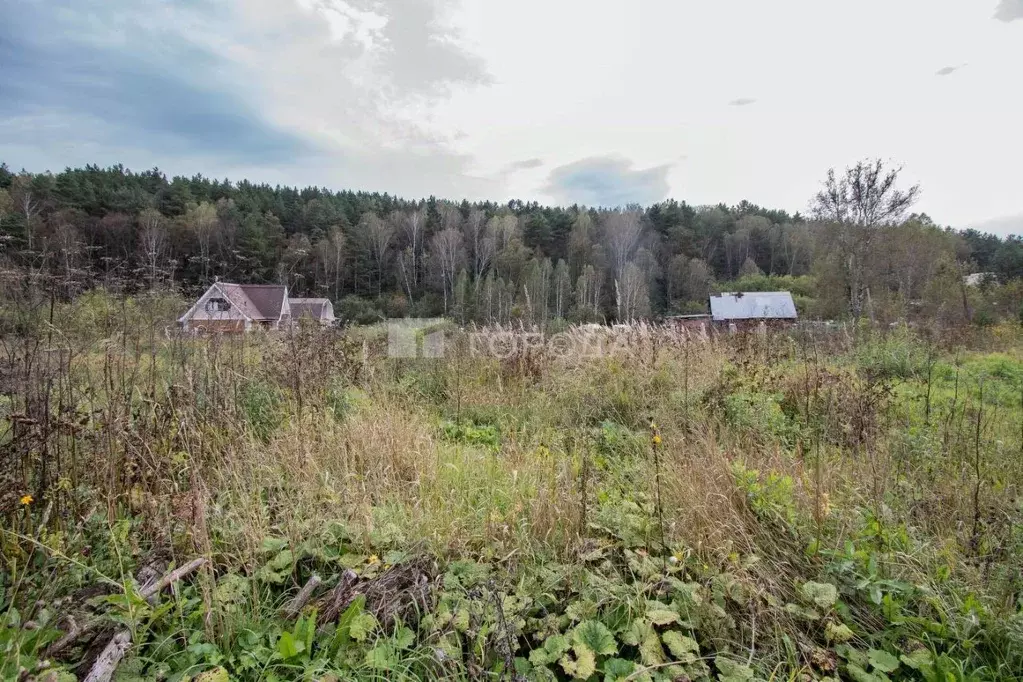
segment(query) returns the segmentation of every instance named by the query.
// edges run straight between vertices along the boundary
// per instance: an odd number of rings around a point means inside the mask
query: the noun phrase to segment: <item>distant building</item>
[[[685,329],[685,330],[706,332],[708,326],[711,322],[711,315],[707,314],[687,314],[685,315],[673,315],[665,318],[665,322],[672,325],[678,329]]]
[[[964,283],[968,286],[980,286],[986,282],[991,281],[995,281],[997,276],[996,273],[990,272],[980,272],[971,274],[964,276]]]
[[[764,323],[774,326],[795,322],[798,317],[791,292],[736,292],[710,297],[711,318],[717,325],[727,325],[736,329],[748,329]]]
[[[301,316],[308,316],[322,324],[328,325],[334,323],[333,305],[326,299],[289,299],[287,287],[280,285],[257,285],[214,282],[178,321],[184,331],[190,332],[241,333],[260,328],[267,329],[277,329],[290,324]]]
[[[297,322],[307,318],[324,326],[331,326],[336,321],[332,304],[327,298],[289,298],[292,320]]]

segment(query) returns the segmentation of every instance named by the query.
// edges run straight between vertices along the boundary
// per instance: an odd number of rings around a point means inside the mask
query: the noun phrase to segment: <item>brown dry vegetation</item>
[[[241,679],[350,675],[502,677],[512,655],[520,676],[582,676],[575,655],[548,661],[530,651],[591,621],[609,629],[618,659],[595,651],[593,675],[746,679],[756,676],[932,679],[900,658],[926,649],[931,672],[959,679],[1008,679],[1019,672],[1023,639],[1020,509],[1023,364],[1019,330],[1006,326],[934,342],[907,330],[808,330],[696,341],[657,325],[596,332],[573,327],[561,341],[579,348],[599,335],[606,351],[599,358],[556,352],[549,344],[500,359],[470,356],[468,338],[453,331],[444,359],[389,359],[381,330],[319,331],[198,339],[164,335],[159,322],[172,304],[159,299],[121,300],[99,294],[22,321],[22,335],[4,338],[0,375],[0,511],[3,515],[4,607],[20,661],[42,661],[46,641],[29,645],[20,622],[43,619],[38,607],[108,578],[120,585],[154,555],[177,565],[199,555],[212,563],[177,598],[176,615],[135,614],[138,674],[180,679],[217,665]],[[323,640],[289,657],[277,608],[316,571],[330,584],[348,567],[368,582],[411,555],[434,557],[443,575],[412,643],[381,660],[383,644],[402,641],[401,627],[381,629],[340,654]],[[655,638],[675,631],[696,643],[699,661],[653,648],[635,629],[656,626]],[[483,610],[460,626],[440,626],[454,593]],[[259,668],[245,667],[246,631],[258,632],[267,656]],[[58,609],[44,615],[52,633],[67,628]],[[500,628],[488,600],[495,594],[508,613]],[[836,587],[836,599],[808,597],[818,584]],[[660,624],[649,600],[674,609]],[[491,577],[469,585],[466,564]],[[437,651],[446,651],[443,667],[428,664]],[[623,621],[611,616],[616,604],[629,614]]]

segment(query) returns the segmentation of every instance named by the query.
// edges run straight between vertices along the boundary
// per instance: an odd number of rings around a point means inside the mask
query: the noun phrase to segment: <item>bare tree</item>
[[[615,211],[605,214],[603,222],[605,236],[612,258],[613,276],[617,279],[621,278],[641,235],[642,229],[639,212],[632,210],[627,211]]]
[[[896,186],[902,168],[886,168],[882,159],[861,161],[846,170],[842,177],[837,177],[834,169],[830,169],[824,186],[816,195],[811,207],[814,217],[820,221],[854,225],[865,228],[870,228],[899,222],[919,197],[920,187],[915,185],[904,191]]]
[[[448,302],[454,291],[456,277],[465,259],[465,253],[462,234],[460,230],[449,227],[435,234],[431,240],[430,252],[432,261],[435,265],[442,284],[445,315],[448,310]]]
[[[869,296],[864,279],[866,257],[879,227],[899,223],[920,195],[919,184],[902,191],[897,185],[901,168],[886,168],[884,162],[879,159],[861,161],[846,170],[840,178],[832,168],[822,188],[811,203],[811,214],[819,221],[840,226],[837,247],[845,277],[850,310],[857,320],[862,313],[865,296]]]
[[[584,319],[594,319],[599,316],[602,275],[591,265],[587,264],[582,267],[581,273],[577,280],[575,295],[577,309]]]
[[[63,271],[64,283],[70,294],[81,248],[78,231],[75,226],[58,214],[58,223],[53,236],[54,242],[61,261],[61,267]]]
[[[523,292],[529,319],[536,324],[544,324],[548,317],[553,269],[549,259],[540,259],[534,258],[527,268],[526,276],[523,285]]]
[[[554,270],[554,296],[555,318],[560,319],[564,318],[567,311],[569,299],[571,295],[571,283],[569,267],[564,259],[559,259]]]
[[[482,281],[482,277],[494,255],[495,247],[495,241],[488,233],[488,224],[485,220],[485,212],[474,208],[465,223],[465,230],[472,256],[472,265],[475,290],[478,294]]]
[[[377,269],[378,281],[377,292],[378,296],[382,290],[382,282],[388,255],[395,231],[395,227],[391,222],[382,220],[374,213],[370,212],[364,215],[360,224],[362,236],[369,248]]]
[[[441,230],[451,229],[460,230],[462,226],[463,218],[461,211],[458,206],[449,201],[441,201],[437,203],[437,210],[441,219]]]
[[[622,276],[615,281],[618,318],[620,322],[630,322],[649,314],[649,292],[646,275],[635,263],[629,262],[625,267]]]
[[[504,213],[493,216],[487,224],[487,234],[493,241],[495,251],[503,250],[509,246],[513,239],[519,235],[519,228],[518,219],[513,213]]]
[[[411,247],[407,247],[397,255],[397,266],[399,279],[408,299],[410,304],[414,302],[415,278],[415,258],[414,253]]]
[[[32,187],[32,177],[28,174],[23,174],[14,178],[11,187],[11,196],[15,204],[22,214],[25,220],[25,233],[28,249],[33,251],[35,233],[34,219],[39,211],[39,202],[35,196]]]
[[[335,225],[330,228],[325,236],[317,242],[316,249],[317,256],[327,277],[333,279],[333,295],[335,301],[339,299],[340,284],[345,254],[345,236],[340,226]]]
[[[403,276],[410,302],[418,285],[421,266],[421,255],[423,248],[424,234],[426,223],[426,216],[422,210],[418,209],[404,213],[395,212],[391,214],[391,223],[399,226],[407,241],[407,256],[404,250],[399,258],[399,267],[404,267]]]
[[[206,282],[209,278],[210,249],[212,237],[218,221],[216,207],[208,202],[203,202],[197,205],[193,203],[186,212],[186,222],[193,232],[198,243],[203,267],[203,277]]]
[[[160,263],[167,250],[168,242],[168,234],[164,224],[164,218],[157,210],[150,208],[142,211],[138,217],[139,235],[138,244],[139,254],[143,261],[149,276],[150,290],[155,289]]]

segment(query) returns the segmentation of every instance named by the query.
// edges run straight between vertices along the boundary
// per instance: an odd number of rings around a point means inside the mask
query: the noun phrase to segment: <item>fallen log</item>
[[[352,589],[358,581],[358,576],[352,569],[346,569],[339,580],[338,585],[322,599],[319,611],[320,615],[316,624],[321,627],[328,623],[336,621],[341,612],[350,603],[352,596]]]
[[[140,591],[140,596],[146,599],[159,592],[166,587],[197,570],[207,562],[207,558],[197,558],[179,568],[164,575],[160,580],[143,587]]]
[[[67,633],[48,647],[45,654],[46,657],[55,657],[59,655],[85,636],[93,634],[107,622],[99,616],[79,625],[71,618],[71,628]],[[148,601],[167,586],[190,574],[206,563],[206,558],[198,558],[171,572],[166,574],[158,580],[151,580],[139,590],[140,596]]]
[[[365,596],[365,610],[375,616],[385,628],[390,628],[397,618],[410,625],[417,622],[419,614],[427,612],[431,589],[431,581],[436,573],[436,566],[432,557],[420,556],[390,567],[377,577],[361,581],[351,569],[345,571],[338,583],[319,603],[318,627],[336,621],[341,613],[360,595]]]
[[[320,585],[321,581],[320,576],[313,574],[295,597],[284,609],[284,615],[288,618],[295,618],[301,611],[308,602],[316,588]]]
[[[131,645],[131,633],[127,630],[121,630],[116,633],[98,657],[89,673],[85,678],[83,682],[109,682],[112,678],[117,667]]]

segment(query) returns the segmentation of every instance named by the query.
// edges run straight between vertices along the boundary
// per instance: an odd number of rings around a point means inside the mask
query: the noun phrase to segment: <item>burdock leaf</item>
[[[837,589],[833,584],[827,583],[820,583],[809,581],[804,584],[802,588],[802,593],[805,598],[821,609],[829,609],[834,606],[838,599],[838,593]]]
[[[617,651],[617,646],[613,635],[607,627],[598,621],[588,620],[579,624],[573,631],[573,639],[575,643],[584,645],[596,655],[611,655]]]

